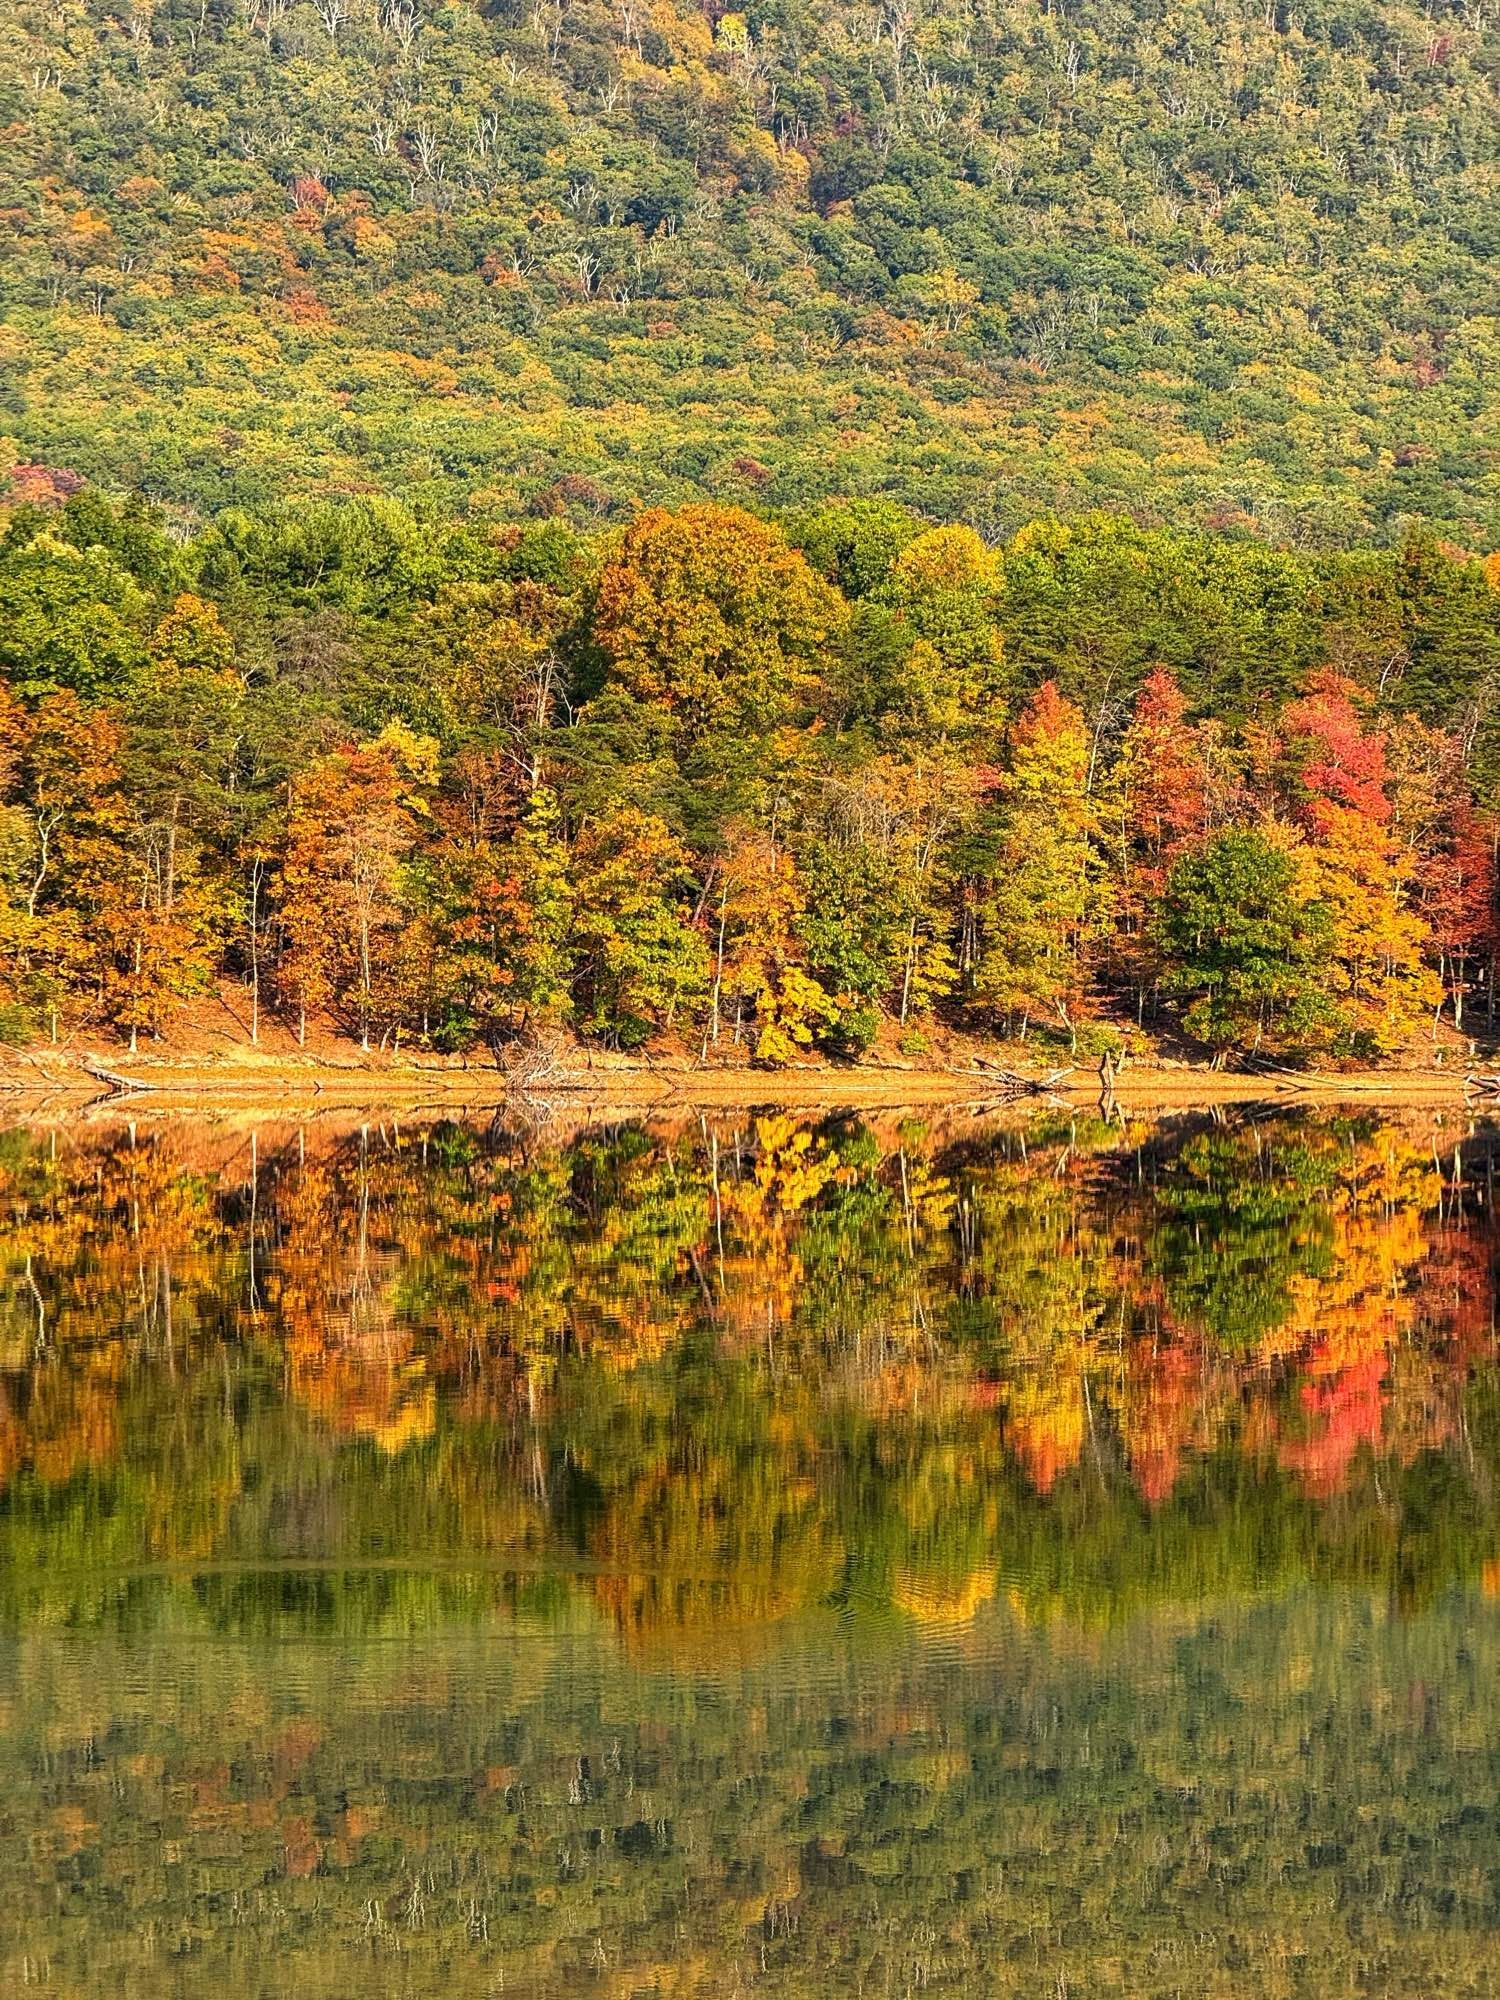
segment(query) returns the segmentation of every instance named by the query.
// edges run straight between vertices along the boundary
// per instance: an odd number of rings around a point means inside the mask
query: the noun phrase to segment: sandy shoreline
[[[115,1077],[139,1083],[140,1090],[113,1089],[77,1059],[11,1058],[0,1070],[0,1118],[133,1102],[210,1113],[232,1102],[235,1108],[309,1106],[494,1111],[508,1105],[553,1107],[570,1113],[771,1106],[808,1111],[997,1106],[1005,1100],[997,1075],[970,1068],[811,1065],[779,1070],[611,1060],[561,1067],[528,1093],[517,1092],[493,1066],[379,1060],[351,1064],[273,1059],[203,1063],[143,1056],[110,1060]],[[1113,1087],[1120,1108],[1139,1114],[1254,1103],[1374,1103],[1463,1107],[1469,1101],[1462,1069],[1250,1073],[1131,1065]],[[1101,1101],[1101,1081],[1092,1067],[1081,1067],[1054,1085],[1054,1098],[1091,1109]],[[1018,1107],[1045,1103],[1044,1098],[1021,1098]]]

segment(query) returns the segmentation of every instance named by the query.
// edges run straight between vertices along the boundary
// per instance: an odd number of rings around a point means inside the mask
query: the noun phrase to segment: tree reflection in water
[[[1491,1131],[1417,1116],[1234,1117],[1132,1127],[752,1118],[538,1136],[450,1124],[350,1130],[158,1124],[10,1134],[0,1144],[0,1287],[1,1967],[61,1992],[839,1993],[1282,1992],[1489,1993],[1495,1912],[1500,1415],[1495,1386]]]

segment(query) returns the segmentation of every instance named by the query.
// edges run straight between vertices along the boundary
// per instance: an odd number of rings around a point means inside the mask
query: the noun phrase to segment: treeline
[[[1184,1036],[1193,1047],[1386,1056],[1428,1023],[1492,1021],[1500,566],[1416,533],[1394,550],[1306,556],[1243,539],[1146,529],[1118,516],[1036,520],[1000,548],[882,502],[843,503],[773,521],[707,503],[584,537],[557,520],[514,527],[421,517],[385,500],[223,515],[190,542],[175,541],[147,506],[79,493],[58,510],[18,509],[0,543],[0,996],[12,1040],[107,1025],[135,1045],[223,977],[243,982],[247,1028],[328,1020],[369,1047],[494,1045],[557,1023],[619,1049],[677,1036],[708,1057],[784,1062],[804,1047],[855,1056],[883,1035],[919,1051],[937,1023],[1098,1049],[1134,1025]]]

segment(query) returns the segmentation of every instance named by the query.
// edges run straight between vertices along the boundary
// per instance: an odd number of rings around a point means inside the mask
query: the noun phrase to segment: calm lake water
[[[689,1996],[1487,1995],[1500,1991],[1500,1413],[1494,1188],[1500,1131],[1453,1116],[1234,1114],[1163,1123],[730,1117],[559,1134],[440,1124],[79,1123],[0,1136],[0,1989],[84,1996]]]

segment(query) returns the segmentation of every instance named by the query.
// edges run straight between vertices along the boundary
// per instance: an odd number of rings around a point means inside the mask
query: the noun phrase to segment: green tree
[[[1327,909],[1313,898],[1309,858],[1293,837],[1255,828],[1224,828],[1178,859],[1168,877],[1157,929],[1165,988],[1185,1004],[1184,1023],[1190,1032],[1210,1044],[1220,1059],[1232,1048],[1296,1047],[1327,1031],[1333,1011],[1323,989],[1324,966],[1333,945],[1333,921]]]
[[[130,574],[104,549],[81,550],[49,533],[41,533],[18,549],[0,552],[0,669],[18,693],[32,697],[63,688],[89,699],[121,693],[147,657],[143,627],[150,601]]]
[[[690,857],[662,820],[635,807],[623,806],[607,818],[584,827],[574,847],[573,947],[576,953],[578,1014],[584,1026],[626,1047],[639,1046],[655,1029],[672,1026],[679,1009],[700,998],[708,984],[708,952],[703,930],[691,921],[694,886]]]

